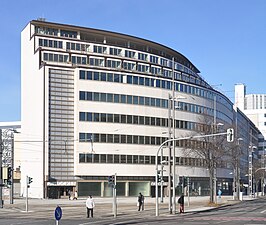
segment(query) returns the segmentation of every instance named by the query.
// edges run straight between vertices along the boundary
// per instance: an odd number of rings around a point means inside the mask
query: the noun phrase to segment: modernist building
[[[235,124],[236,112],[233,108],[233,104],[227,97],[215,90],[201,77],[200,72],[192,62],[179,52],[161,44],[128,35],[83,27],[34,20],[29,23],[22,32],[21,40],[22,100],[22,128],[21,143],[23,151],[21,162],[22,179],[28,175],[34,179],[28,194],[33,197],[48,197],[55,198],[66,195],[67,190],[77,190],[80,196],[91,194],[98,196],[111,196],[111,190],[108,186],[107,176],[117,174],[117,194],[123,196],[134,196],[141,192],[149,197],[154,194],[155,156],[160,144],[168,138],[170,95],[173,87],[176,103],[174,116],[175,136],[180,137],[201,133],[206,125],[206,119],[224,124],[224,129]],[[176,149],[176,175],[191,177],[191,188],[200,194],[208,194],[209,176],[202,158],[184,156],[182,150],[186,145],[181,143]],[[225,193],[230,191],[232,177],[229,167],[225,166],[217,171],[218,183]],[[249,120],[245,128],[249,130]],[[26,186],[24,181],[22,193]],[[167,185],[167,175],[164,179]],[[167,161],[167,154],[163,159]]]
[[[265,141],[266,133],[266,95],[264,94],[246,94],[246,86],[243,84],[236,84],[235,87],[235,105],[254,123],[259,130],[260,131],[259,138],[259,142],[257,146],[258,153],[261,163],[260,167],[265,167],[265,149],[266,145]]]

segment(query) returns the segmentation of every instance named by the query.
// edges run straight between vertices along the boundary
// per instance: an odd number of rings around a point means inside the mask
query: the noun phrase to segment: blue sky
[[[0,25],[1,29],[0,48],[0,121],[13,121],[20,120],[20,33],[29,21],[41,17],[45,17],[47,21],[108,30],[135,36],[161,43],[178,51],[184,55],[200,70],[202,75],[208,83],[215,86],[233,101],[234,93],[234,84],[243,83],[247,85],[247,93],[253,93],[266,94],[264,86],[266,82],[265,70],[266,60],[266,0],[150,0],[28,0],[1,0],[0,13]]]

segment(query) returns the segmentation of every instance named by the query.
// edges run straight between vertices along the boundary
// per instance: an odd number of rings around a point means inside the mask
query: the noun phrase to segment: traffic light
[[[227,128],[227,142],[233,142],[234,140],[234,129],[233,128],[229,128],[228,130]]]
[[[110,175],[112,176],[108,176],[108,184],[110,184],[110,185],[115,183],[115,180],[114,175]]]
[[[157,175],[158,179],[158,183],[160,183],[162,180],[162,176],[161,171],[158,171]]]
[[[7,184],[9,184],[9,186],[12,182],[12,168],[10,167],[8,167],[7,180]]]
[[[31,184],[33,181],[32,182],[33,178],[32,177],[28,177],[28,184]]]

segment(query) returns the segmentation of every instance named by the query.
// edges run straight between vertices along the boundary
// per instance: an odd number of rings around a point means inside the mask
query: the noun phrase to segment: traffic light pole
[[[117,216],[117,209],[116,194],[116,172],[114,176],[113,191],[113,210],[114,218],[118,217]]]
[[[29,187],[28,183],[28,179],[29,181],[28,176],[26,176],[26,212],[28,212],[28,185]]]
[[[228,141],[228,138],[227,141],[231,142],[234,138],[233,132],[233,128],[232,130],[231,128],[227,130],[227,132],[211,134],[205,135],[191,136],[179,138],[175,138],[164,141],[159,147],[157,152],[156,155],[155,161],[156,165],[156,174],[155,178],[156,200],[156,216],[159,216],[159,209],[158,192],[158,155],[163,146],[167,143],[175,141],[184,140],[199,138],[208,137],[217,136],[226,135],[230,137]]]

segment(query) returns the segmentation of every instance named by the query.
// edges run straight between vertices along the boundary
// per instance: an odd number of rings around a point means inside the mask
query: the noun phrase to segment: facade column
[[[128,180],[125,184],[125,196],[128,197],[129,195],[129,184]]]
[[[105,186],[104,185],[104,181],[102,181],[101,184],[101,197],[104,197]]]

